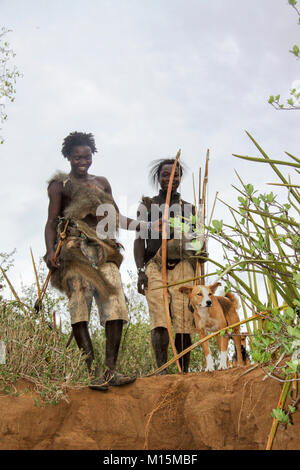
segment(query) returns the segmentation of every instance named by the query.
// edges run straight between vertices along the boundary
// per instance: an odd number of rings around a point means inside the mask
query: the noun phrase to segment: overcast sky
[[[16,286],[33,279],[29,248],[32,246],[36,259],[44,254],[44,230],[47,214],[46,182],[56,170],[69,171],[68,162],[61,156],[61,145],[64,137],[74,130],[94,133],[99,152],[95,156],[91,173],[105,176],[110,180],[115,198],[124,214],[134,216],[137,203],[142,194],[152,195],[156,192],[148,183],[148,164],[155,158],[175,156],[178,148],[182,148],[182,158],[190,170],[180,188],[184,199],[192,201],[192,172],[198,173],[199,165],[203,165],[207,148],[210,148],[209,185],[210,208],[216,191],[228,202],[233,202],[237,196],[230,185],[236,182],[234,167],[246,182],[265,190],[264,182],[276,180],[267,167],[241,161],[232,157],[232,153],[255,155],[259,154],[243,130],[248,129],[272,158],[281,158],[286,150],[299,156],[299,115],[297,111],[276,111],[266,102],[270,94],[279,93],[286,96],[293,83],[299,79],[299,62],[288,52],[292,45],[300,42],[300,28],[297,24],[297,16],[285,0],[101,0],[18,0],[0,0],[1,25],[13,30],[8,39],[16,53],[15,62],[24,77],[17,82],[16,102],[7,106],[8,120],[3,127],[4,145],[0,146],[2,168],[0,189],[1,205],[1,252],[17,249],[15,266],[9,274]],[[121,269],[123,278],[127,279],[127,269],[135,270],[132,249],[134,235],[122,232],[121,240],[126,246],[125,259]],[[226,212],[219,203],[214,217],[226,220]]]

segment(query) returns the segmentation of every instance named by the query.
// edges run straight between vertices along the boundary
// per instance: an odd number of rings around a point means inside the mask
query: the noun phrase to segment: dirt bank
[[[262,381],[264,374],[258,369],[242,376],[247,367],[207,373],[163,376],[139,379],[133,384],[121,388],[113,387],[107,392],[96,392],[88,389],[70,392],[70,403],[62,402],[55,406],[35,406],[34,399],[37,395],[33,391],[21,393],[29,385],[21,382],[17,386],[20,397],[0,395],[0,449],[143,449],[146,443],[149,449],[265,449],[267,438],[272,422],[270,414],[272,408],[276,407],[282,386],[279,382],[269,379]],[[276,438],[274,449],[300,449],[300,411],[294,417],[294,425],[285,430],[279,428]]]

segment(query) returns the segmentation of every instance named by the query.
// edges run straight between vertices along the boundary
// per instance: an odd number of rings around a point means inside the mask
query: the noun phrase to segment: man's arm
[[[48,212],[48,216],[45,229],[46,256],[46,263],[49,269],[56,269],[60,266],[58,263],[53,261],[55,253],[55,246],[57,234],[57,230],[58,218],[61,214],[62,200],[62,183],[54,181],[50,185],[48,189],[49,203]]]
[[[124,216],[119,212],[119,220],[120,228],[122,228],[128,230],[139,230],[139,226],[137,229],[133,222],[137,222],[130,218]],[[107,179],[103,177],[101,177],[101,181],[105,188],[105,192],[106,192],[112,196],[116,209],[119,211],[117,204],[116,204],[114,199],[113,197],[111,185]]]
[[[139,294],[145,295],[145,289],[148,285],[148,280],[147,276],[144,271],[139,270],[144,268],[145,250],[145,242],[144,238],[140,237],[138,231],[136,234],[136,238],[134,242],[134,257],[138,272],[138,281],[137,285]],[[140,205],[137,212],[137,218],[142,220],[142,214],[143,214],[141,205]]]
[[[133,230],[137,231],[144,230],[148,231],[148,223],[147,221],[139,220],[132,219],[128,217],[123,215],[119,212],[119,220],[120,228],[127,230]],[[151,224],[151,230],[159,232],[161,232],[162,228],[161,227],[162,225],[160,220],[156,221]],[[103,178],[104,183],[105,187],[105,191],[111,195],[113,199],[114,200],[112,193],[112,189],[110,184],[106,178]],[[114,201],[115,207],[118,209],[117,205],[116,205],[115,201]]]

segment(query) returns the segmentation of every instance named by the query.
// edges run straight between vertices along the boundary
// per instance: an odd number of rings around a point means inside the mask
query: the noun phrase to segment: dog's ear
[[[193,289],[193,286],[182,286],[179,288],[179,292],[183,293],[181,294],[189,295]]]
[[[221,284],[220,282],[215,282],[213,285],[209,286],[211,291],[212,291],[213,295],[214,294],[218,287],[222,285]]]

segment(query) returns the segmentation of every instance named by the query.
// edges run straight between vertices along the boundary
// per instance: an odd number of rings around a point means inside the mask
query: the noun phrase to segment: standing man
[[[48,190],[49,202],[48,217],[45,229],[46,254],[45,259],[47,266],[52,270],[51,283],[68,296],[73,334],[79,348],[84,352],[89,373],[91,373],[94,356],[93,347],[89,333],[88,326],[93,296],[97,304],[101,325],[105,327],[106,339],[106,357],[105,361],[107,368],[103,376],[99,375],[99,367],[95,368],[95,376],[91,381],[90,387],[97,390],[107,390],[109,385],[121,385],[133,382],[135,379],[123,376],[115,371],[121,338],[123,323],[127,321],[127,309],[120,276],[119,268],[123,258],[120,252],[120,246],[115,238],[118,227],[131,230],[149,230],[149,225],[145,222],[138,222],[121,215],[113,198],[110,184],[105,177],[90,175],[88,171],[92,163],[93,154],[97,151],[93,135],[74,131],[63,140],[62,155],[69,160],[71,170],[69,174],[58,173],[49,182]],[[54,261],[55,247],[67,223],[66,237],[57,262]],[[157,223],[154,229],[159,229]]]
[[[149,309],[150,319],[151,339],[158,368],[167,362],[169,338],[165,316],[163,297],[163,289],[151,290],[162,286],[161,247],[162,242],[161,234],[153,233],[146,240],[137,232],[134,248],[134,253],[138,274],[138,292],[146,296]],[[167,191],[174,159],[162,159],[153,162],[150,172],[150,177],[153,184],[160,187],[159,193],[151,198],[144,196],[138,209],[138,219],[148,221],[161,219],[163,214],[163,207],[166,201]],[[193,315],[189,308],[187,298],[179,292],[179,286],[173,286],[168,288],[169,303],[171,320],[175,331],[175,344],[178,354],[191,345],[191,333],[195,331],[193,324]],[[168,284],[174,282],[194,277],[194,264],[185,249],[184,240],[174,240],[174,232],[169,232],[170,241],[167,242],[167,276]],[[188,219],[195,213],[194,206],[181,199],[181,194],[177,192],[183,172],[182,166],[178,163],[175,172],[172,188],[170,203],[170,214],[180,218],[184,215],[184,220]],[[190,352],[179,359],[182,372],[188,372],[190,357]],[[168,370],[164,369],[160,374],[166,374]]]

